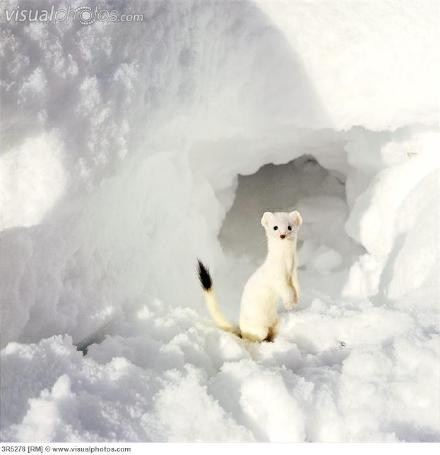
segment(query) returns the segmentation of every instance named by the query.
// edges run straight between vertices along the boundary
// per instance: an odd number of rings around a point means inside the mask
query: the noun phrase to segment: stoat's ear
[[[302,223],[303,222],[302,217],[298,211],[293,211],[289,213],[289,218],[294,225],[299,227]]]
[[[273,217],[273,214],[270,212],[265,212],[262,217],[261,219],[261,223],[263,227],[267,227],[267,226],[269,222]]]

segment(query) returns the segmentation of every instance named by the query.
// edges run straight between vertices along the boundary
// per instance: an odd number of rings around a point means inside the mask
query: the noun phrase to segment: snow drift
[[[97,2],[98,7],[144,14],[143,23],[9,23],[2,18],[0,201],[1,365],[1,440],[36,441],[427,441],[440,440],[438,303],[440,169],[437,82],[440,78],[435,2],[357,2],[209,1],[170,1],[157,2]],[[259,219],[263,210],[299,208],[304,218],[300,241],[302,301],[297,310],[282,315],[282,331],[274,344],[249,345],[215,329],[207,316],[194,274],[195,258],[200,255],[211,266],[222,304],[232,318],[237,318],[240,289],[264,252]]]

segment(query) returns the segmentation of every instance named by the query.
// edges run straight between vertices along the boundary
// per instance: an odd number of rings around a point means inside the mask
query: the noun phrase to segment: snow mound
[[[440,134],[436,96],[440,70],[435,2],[342,3],[266,1],[165,1],[100,2],[100,7],[144,14],[143,23],[47,24],[2,21],[0,48],[1,145],[0,166],[1,440],[16,441],[440,441],[439,280]],[[239,298],[244,282],[264,255],[264,239],[259,222],[263,210],[299,209],[305,219],[299,237],[302,299],[296,311],[282,312],[280,334],[274,343],[250,344],[215,328],[207,315],[195,274],[195,259],[200,256],[210,265],[221,304],[232,319],[237,319]]]

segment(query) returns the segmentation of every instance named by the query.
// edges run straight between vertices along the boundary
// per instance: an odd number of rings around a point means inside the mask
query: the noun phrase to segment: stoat
[[[302,223],[302,218],[298,211],[288,212],[265,212],[262,217],[261,223],[265,230],[268,248],[267,256],[264,262],[250,277],[245,285],[241,299],[239,328],[227,321],[220,309],[213,288],[212,279],[208,270],[201,261],[198,261],[198,272],[204,295],[210,314],[219,328],[232,332],[247,339],[254,341],[270,340],[275,336],[278,322],[277,305],[279,298],[286,309],[291,309],[299,300],[300,295],[297,274],[297,235],[298,229]]]

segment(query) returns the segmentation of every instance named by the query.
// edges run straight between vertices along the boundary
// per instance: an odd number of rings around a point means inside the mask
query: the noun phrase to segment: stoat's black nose
[[[279,238],[283,239],[287,236],[283,234],[279,236],[281,237]]]

